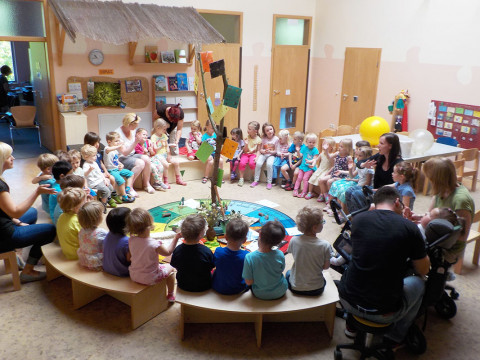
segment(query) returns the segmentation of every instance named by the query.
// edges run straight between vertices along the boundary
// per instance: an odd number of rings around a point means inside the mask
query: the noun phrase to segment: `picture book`
[[[176,73],[178,91],[188,91],[188,81],[187,74],[185,73]]]
[[[156,46],[145,46],[145,62],[150,63],[157,63],[159,62],[158,51],[158,47]]]
[[[168,91],[178,91],[177,78],[176,76],[171,76],[173,77],[168,77]]]
[[[167,91],[167,83],[165,75],[156,75],[155,77],[154,75],[155,83],[155,90],[158,91]]]
[[[209,64],[210,68],[211,77],[212,79],[225,74],[225,64],[223,59],[216,61]]]
[[[188,78],[188,90],[190,91],[194,91],[195,89],[195,77],[191,76],[189,77]]]
[[[161,103],[166,104],[166,97],[164,96],[156,96],[155,98],[155,102],[157,103]]]
[[[175,56],[173,51],[162,51],[161,53],[162,63],[175,63]]]
[[[204,52],[200,52],[202,64],[204,72],[210,72],[210,69],[209,64],[213,62],[213,52],[212,51],[208,51]]]
[[[238,106],[242,90],[241,88],[236,87],[229,85],[228,86],[226,91],[225,91],[223,104],[230,107],[234,108],[238,108]]]

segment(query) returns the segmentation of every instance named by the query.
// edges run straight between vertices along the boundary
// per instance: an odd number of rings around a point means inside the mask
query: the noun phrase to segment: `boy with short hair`
[[[213,254],[210,249],[199,242],[205,236],[206,223],[205,219],[199,214],[192,214],[185,218],[181,226],[181,234],[186,242],[177,247],[173,252],[170,264],[177,269],[177,273],[176,277],[178,287],[186,291],[199,292],[207,290],[211,288],[211,271],[214,267]]]
[[[40,185],[45,184],[49,184],[51,188],[55,182],[55,180],[52,175],[52,168],[55,163],[60,160],[53,154],[49,153],[45,153],[38,156],[37,165],[41,171],[32,181],[33,185],[38,183]],[[49,194],[41,194],[42,204],[42,208],[45,212],[49,213]]]
[[[118,196],[119,194],[121,202],[129,203],[133,202],[136,198],[128,196],[128,192],[133,188],[133,172],[125,168],[123,164],[119,161],[118,153],[118,149],[124,145],[120,140],[120,135],[116,132],[109,132],[106,136],[107,145],[104,150],[104,160],[105,166],[108,172],[115,180]]]
[[[104,164],[103,159],[103,151],[99,151],[100,145],[100,136],[94,132],[89,132],[85,134],[84,139],[84,145],[89,145],[94,146],[97,150],[96,158],[95,160],[100,169],[101,172],[104,177],[107,178],[109,183],[113,185],[114,183],[114,179],[108,172]]]
[[[73,174],[78,175],[83,177],[84,176],[84,172],[82,167],[81,166],[81,159],[82,161],[81,155],[79,151],[75,149],[71,149],[73,150],[68,151],[69,158],[70,158],[69,162],[71,163],[73,171]]]
[[[57,195],[59,193],[61,192],[60,182],[64,177],[72,172],[72,167],[69,162],[64,160],[60,160],[55,163],[52,167],[52,174],[55,180],[55,182],[51,187],[57,191],[57,194],[50,194],[49,199],[49,209],[48,211],[51,219],[54,225],[56,225],[56,220],[59,219],[55,217],[55,209],[57,205]]]
[[[226,233],[227,247],[217,247],[214,254],[214,264],[216,269],[213,275],[212,288],[220,294],[231,295],[241,293],[247,289],[244,279],[242,278],[242,274],[245,257],[249,252],[241,249],[242,244],[246,241],[247,235],[249,228],[247,223],[240,219],[231,219],[226,226]]]

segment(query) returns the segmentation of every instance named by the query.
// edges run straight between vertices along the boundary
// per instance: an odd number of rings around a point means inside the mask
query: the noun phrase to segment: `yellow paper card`
[[[197,96],[198,90],[198,88],[199,78],[197,74],[198,73],[195,73],[194,80],[194,91]]]
[[[215,109],[213,113],[211,114],[212,118],[215,122],[215,123],[219,124],[221,120],[225,115],[227,112],[229,108],[226,106],[222,104],[215,108]]]
[[[226,138],[223,145],[221,152],[221,154],[228,158],[229,159],[233,159],[233,158],[238,146],[238,144],[237,142],[230,139]]]

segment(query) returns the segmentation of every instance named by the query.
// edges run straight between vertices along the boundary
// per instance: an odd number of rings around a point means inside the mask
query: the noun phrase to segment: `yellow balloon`
[[[359,130],[360,135],[363,140],[369,141],[371,146],[376,146],[379,142],[379,138],[385,133],[390,132],[390,127],[388,123],[385,119],[377,116],[372,116],[365,119],[361,124]]]

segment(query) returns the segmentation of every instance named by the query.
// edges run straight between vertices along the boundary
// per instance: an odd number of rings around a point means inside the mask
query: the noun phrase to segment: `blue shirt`
[[[125,235],[109,232],[106,236],[103,243],[103,267],[104,271],[111,274],[116,276],[125,277],[129,276],[129,270],[128,268],[130,264],[126,257],[129,250],[128,241],[129,237]]]
[[[41,194],[42,204],[42,208],[45,212],[49,213],[49,200],[50,194]],[[49,184],[51,188],[56,182],[56,181],[52,176],[52,178],[47,180],[43,180],[39,181],[40,186],[41,185],[45,184]]]
[[[394,185],[397,190],[400,194],[402,198],[406,196],[410,197],[410,201],[409,204],[404,204],[404,205],[409,207],[412,211],[416,196],[414,190],[411,185],[410,182],[406,182],[400,185],[397,181]]]
[[[57,196],[59,192],[61,192],[60,184],[57,182],[55,182],[51,187],[57,191],[57,194],[51,194],[49,197],[49,214],[52,221],[53,223],[55,218],[54,216],[55,208],[57,204]]]
[[[222,294],[229,295],[240,293],[246,289],[246,285],[244,279],[242,278],[242,274],[245,256],[249,253],[245,250],[233,251],[226,247],[223,248],[217,247],[214,254],[214,262],[216,269],[213,276],[212,284],[212,288],[216,291]]]
[[[316,171],[316,165],[312,168],[309,167],[306,163],[307,160],[312,160],[315,156],[319,154],[319,150],[315,147],[311,149],[310,149],[306,146],[302,146],[300,153],[303,154],[301,166],[300,164],[299,169],[306,172],[311,170]]]
[[[246,255],[242,275],[244,279],[253,280],[252,291],[255,296],[261,299],[268,300],[277,299],[281,297],[285,294],[288,287],[287,281],[283,275],[283,271],[285,268],[285,258],[283,253],[279,250],[273,250],[267,253],[263,253],[257,250]]]

